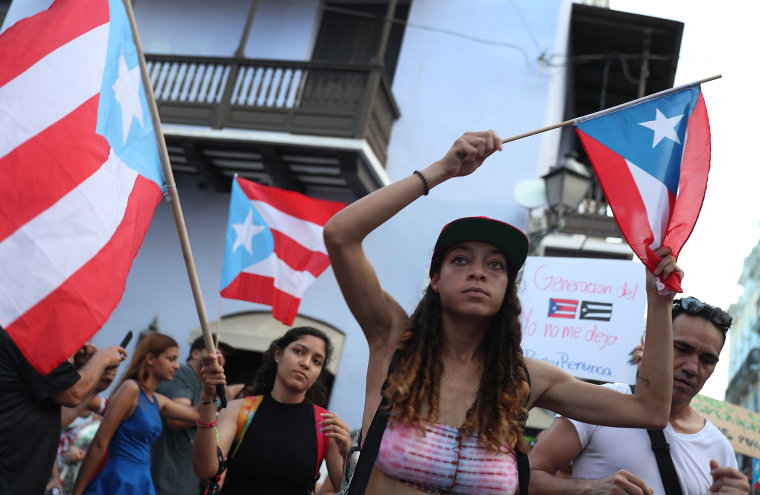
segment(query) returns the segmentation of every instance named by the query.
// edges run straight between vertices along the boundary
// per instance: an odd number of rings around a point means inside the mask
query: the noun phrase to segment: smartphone
[[[130,342],[133,336],[133,333],[130,329],[122,341],[119,347],[126,348],[127,346]]]

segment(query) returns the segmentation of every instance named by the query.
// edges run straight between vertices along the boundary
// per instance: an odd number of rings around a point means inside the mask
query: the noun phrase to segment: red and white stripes
[[[62,362],[103,325],[120,300],[131,263],[138,250],[162,193],[157,184],[140,176],[116,156],[103,136],[96,134],[99,98],[109,39],[109,8],[106,0],[59,0],[48,10],[15,24],[0,37],[0,82],[0,215],[0,322],[36,369],[44,374]]]

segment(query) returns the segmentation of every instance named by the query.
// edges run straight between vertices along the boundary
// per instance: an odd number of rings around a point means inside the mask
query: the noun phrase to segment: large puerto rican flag
[[[692,231],[700,211],[704,197],[710,165],[710,132],[706,108],[699,84],[691,84],[661,93],[618,107],[575,119],[576,130],[592,164],[623,234],[634,252],[651,271],[661,259],[653,251],[661,246],[669,247],[676,258]],[[675,274],[663,281],[668,289],[681,292],[679,277]]]
[[[47,373],[70,356],[106,322],[122,297],[127,276],[162,194],[162,179],[153,127],[141,81],[137,52],[122,0],[56,0],[49,9],[15,24],[0,36],[0,228],[0,321],[25,356],[40,373]]]
[[[221,288],[222,297],[245,300],[272,306],[272,316],[287,325],[292,324],[297,314],[300,301],[305,291],[330,264],[323,239],[323,227],[332,216],[344,207],[345,203],[310,198],[302,194],[258,184],[235,176],[232,187]]]

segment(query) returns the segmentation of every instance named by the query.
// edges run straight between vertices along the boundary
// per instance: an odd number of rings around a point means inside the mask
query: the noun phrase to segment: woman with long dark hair
[[[256,374],[252,396],[232,401],[216,416],[215,385],[225,383],[223,369],[213,357],[205,359],[201,374],[204,389],[201,402],[201,414],[194,444],[193,463],[197,475],[202,478],[211,478],[227,469],[222,489],[223,495],[252,493],[283,494],[304,494],[313,492],[322,459],[326,461],[330,480],[339,487],[342,470],[342,464],[350,445],[349,429],[343,420],[322,408],[327,399],[324,381],[324,371],[332,353],[331,341],[323,332],[311,327],[295,327],[271,343]]]
[[[162,428],[161,415],[187,421],[195,421],[198,417],[198,410],[177,403],[154,391],[160,382],[171,379],[179,367],[177,342],[169,336],[156,333],[147,336],[138,344],[129,365],[110,400],[101,424],[85,456],[72,491],[72,495],[91,494],[113,495],[126,494],[155,494],[150,471],[151,462],[150,451],[151,443],[160,435]],[[97,470],[107,453],[107,458],[101,470]]]
[[[520,303],[517,294],[518,273],[528,253],[528,240],[522,232],[505,222],[482,217],[461,218],[445,225],[436,242],[429,270],[430,282],[411,317],[383,288],[361,245],[365,237],[412,202],[446,180],[474,172],[490,154],[501,149],[501,139],[490,131],[463,134],[441,160],[357,201],[335,215],[325,227],[324,234],[333,269],[347,303],[369,342],[369,357],[363,427],[364,442],[350,493],[386,494],[447,493],[456,494],[517,493],[520,454],[527,453],[522,424],[530,407],[539,406],[590,423],[632,427],[663,427],[667,421],[672,383],[672,329],[669,316],[672,295],[660,296],[655,289],[654,275],[648,274],[648,338],[658,343],[647,347],[635,395],[625,395],[578,380],[546,362],[523,357],[521,346]],[[660,250],[663,260],[654,273],[665,278],[678,269],[668,250]],[[378,449],[375,462],[362,472],[362,459],[372,459],[372,448]]]

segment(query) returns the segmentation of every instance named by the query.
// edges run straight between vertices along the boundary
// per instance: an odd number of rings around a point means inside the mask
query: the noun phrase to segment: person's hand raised
[[[486,158],[496,151],[502,149],[502,145],[501,138],[493,131],[482,131],[480,132],[467,132],[457,139],[446,154],[439,162],[440,166],[444,167],[447,177],[465,176],[470,174],[480,167]]]

